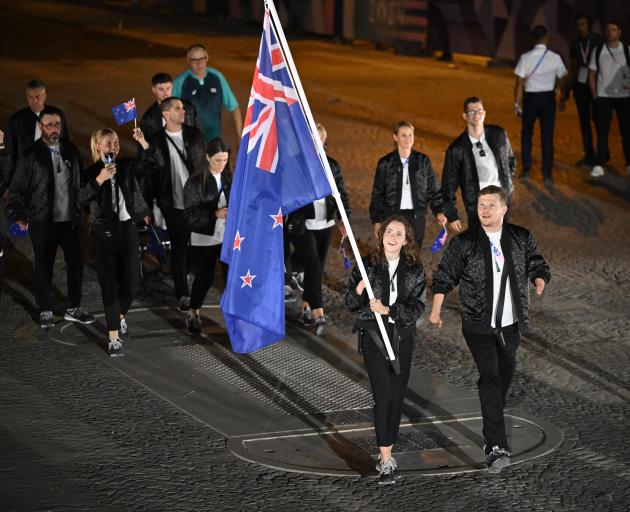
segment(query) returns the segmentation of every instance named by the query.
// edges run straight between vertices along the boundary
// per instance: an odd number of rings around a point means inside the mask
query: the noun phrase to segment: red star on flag
[[[253,279],[257,276],[255,275],[251,275],[250,270],[249,268],[245,276],[240,276],[243,282],[241,288],[248,286],[252,289],[252,285]]]
[[[241,237],[239,231],[237,231],[233,243],[233,250],[241,250],[241,243],[244,241],[245,237]]]
[[[274,224],[272,228],[273,229],[274,229],[279,226],[282,227],[283,225],[283,217],[282,213],[281,208],[279,208],[278,213],[274,215],[268,215],[274,220]]]

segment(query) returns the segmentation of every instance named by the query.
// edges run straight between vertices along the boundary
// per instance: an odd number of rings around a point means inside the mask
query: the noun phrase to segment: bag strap
[[[186,160],[185,156],[183,153],[175,143],[171,137],[164,131],[165,135],[167,139],[175,149],[177,153],[181,159],[184,164],[184,165],[188,170],[188,164]],[[182,137],[182,141],[183,143],[183,139]]]

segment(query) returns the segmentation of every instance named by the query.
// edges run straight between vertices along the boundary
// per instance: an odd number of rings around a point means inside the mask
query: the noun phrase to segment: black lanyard
[[[395,281],[398,269],[398,264],[393,274],[390,279],[390,291],[392,292],[396,292]]]

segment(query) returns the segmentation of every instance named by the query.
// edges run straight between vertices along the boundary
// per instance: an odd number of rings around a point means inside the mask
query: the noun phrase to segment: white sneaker
[[[594,166],[590,174],[593,177],[600,177],[604,175],[605,173],[603,167],[599,165],[595,165],[597,166]]]

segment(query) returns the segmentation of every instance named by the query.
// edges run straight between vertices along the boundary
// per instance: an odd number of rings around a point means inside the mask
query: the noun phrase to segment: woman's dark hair
[[[407,264],[420,264],[419,249],[416,245],[414,231],[412,227],[406,218],[400,215],[394,214],[387,218],[381,225],[378,233],[376,245],[372,250],[370,254],[371,258],[379,265],[387,266],[388,262],[385,255],[383,243],[383,236],[388,226],[393,222],[400,222],[405,227],[406,243],[401,249],[401,253],[404,257]]]
[[[222,140],[217,138],[218,139],[213,139],[208,142],[205,149],[205,156],[210,157],[218,153],[224,152],[228,153],[228,161],[223,172],[224,176],[227,178],[231,178],[230,160],[231,154],[231,150]],[[205,188],[207,179],[210,174],[210,164],[204,156],[199,164],[201,175],[202,173],[202,183]]]

